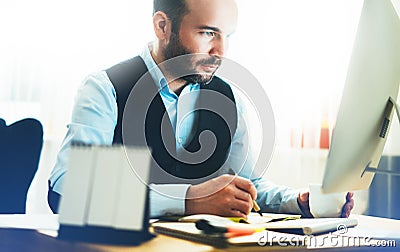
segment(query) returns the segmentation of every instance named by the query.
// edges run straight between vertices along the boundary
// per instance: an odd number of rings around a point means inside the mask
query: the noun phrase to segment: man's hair
[[[168,17],[171,21],[172,25],[171,29],[173,33],[178,34],[181,23],[183,16],[187,14],[189,10],[187,6],[186,0],[154,0],[153,5],[153,15],[158,11],[164,12]]]

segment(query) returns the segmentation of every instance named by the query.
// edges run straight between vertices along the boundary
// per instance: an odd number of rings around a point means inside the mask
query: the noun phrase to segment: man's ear
[[[171,31],[171,22],[170,20],[164,12],[158,11],[153,16],[153,27],[156,35],[158,39],[163,41],[166,43],[168,43],[170,37]]]

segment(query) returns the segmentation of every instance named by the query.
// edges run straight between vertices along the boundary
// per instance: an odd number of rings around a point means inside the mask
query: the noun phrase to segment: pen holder
[[[74,241],[80,241],[96,243],[126,245],[137,245],[154,237],[149,232],[149,189],[147,185],[151,154],[147,148],[132,148],[124,146],[71,146],[68,168],[63,187],[63,195],[60,202],[59,217],[60,226],[58,234],[59,239]],[[128,156],[135,160],[128,160]]]
[[[67,224],[60,223],[60,227],[58,231],[58,239],[69,241],[80,241],[85,242],[105,244],[124,245],[138,245],[142,243],[155,237],[154,235],[149,232],[149,201],[147,198],[145,209],[146,214],[142,224],[143,228],[140,230],[127,230],[109,227],[90,225],[79,226]]]

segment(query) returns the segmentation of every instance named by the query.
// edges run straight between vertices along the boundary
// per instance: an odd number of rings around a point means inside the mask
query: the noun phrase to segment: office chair
[[[39,160],[43,142],[43,129],[42,125],[38,120],[29,118],[24,119],[7,126],[4,120],[0,118],[0,213],[25,213],[25,208],[27,193],[34,176],[38,168]]]

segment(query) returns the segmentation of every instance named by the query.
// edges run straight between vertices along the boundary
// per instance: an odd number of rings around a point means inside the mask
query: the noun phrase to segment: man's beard
[[[171,75],[175,78],[177,77],[184,80],[188,83],[194,83],[205,84],[209,83],[212,79],[216,71],[205,73],[207,72],[198,73],[197,66],[206,65],[214,65],[219,67],[221,64],[221,59],[215,56],[210,56],[206,58],[203,58],[204,55],[198,54],[200,55],[196,55],[185,57],[181,57],[177,60],[172,61],[174,64],[165,64],[165,70]],[[184,46],[183,46],[179,38],[176,33],[171,33],[170,41],[168,45],[166,46],[162,52],[165,60],[168,60],[178,56],[187,55],[193,54]],[[202,57],[201,59],[197,59],[197,57]],[[182,73],[186,75],[182,76]]]

